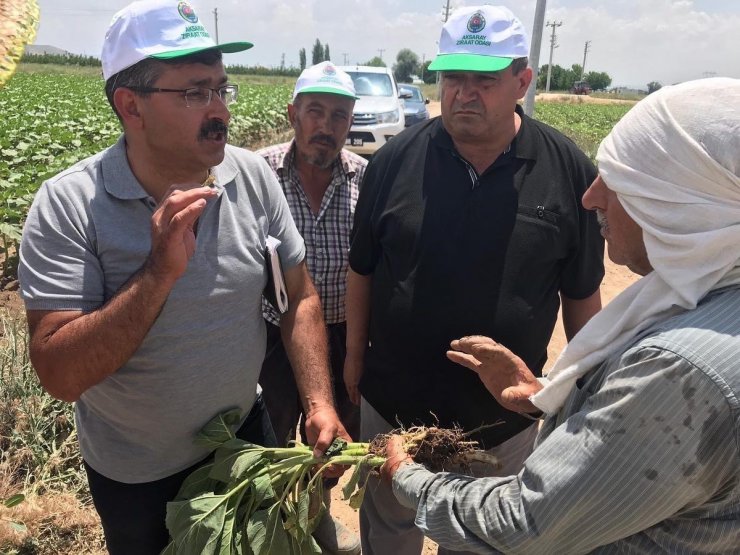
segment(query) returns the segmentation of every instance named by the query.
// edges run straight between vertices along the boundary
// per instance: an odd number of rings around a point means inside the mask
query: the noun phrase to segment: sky
[[[664,85],[711,76],[740,77],[740,0],[548,0],[545,15],[546,22],[563,22],[556,30],[558,47],[553,50],[553,63],[567,68],[583,62],[585,42],[590,41],[585,71],[604,71],[612,77],[612,86],[645,88],[648,82],[657,81]],[[312,47],[316,39],[329,44],[332,60],[336,63],[362,63],[379,54],[390,67],[400,49],[409,48],[425,61],[435,56],[447,0],[191,0],[191,4],[210,33],[215,37],[214,8],[218,13],[218,37],[220,42],[246,40],[256,45],[248,51],[224,56],[227,64],[279,66],[283,57],[287,66],[298,66],[298,50],[305,47],[310,65]],[[55,46],[73,53],[99,56],[105,31],[114,13],[127,4],[129,0],[39,0],[41,18],[35,43]],[[531,36],[537,0],[487,2],[462,0],[450,0],[450,8],[488,3],[507,6],[518,16]],[[540,66],[549,61],[551,28],[547,26],[540,53]]]

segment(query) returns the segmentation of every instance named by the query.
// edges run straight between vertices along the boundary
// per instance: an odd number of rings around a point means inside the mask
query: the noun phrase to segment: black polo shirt
[[[546,361],[546,351],[557,317],[560,292],[575,300],[594,294],[603,277],[603,243],[594,214],[582,208],[581,197],[596,175],[595,167],[573,143],[557,131],[520,113],[523,123],[509,150],[480,176],[457,152],[439,117],[407,129],[382,148],[368,165],[356,209],[350,252],[350,265],[357,274],[372,275],[369,342],[360,392],[389,423],[459,425],[468,430],[503,420],[504,424],[489,428],[476,437],[490,448],[524,429],[532,422],[501,408],[474,372],[448,361],[445,355],[451,340],[473,334],[490,336],[520,356],[538,375]]]

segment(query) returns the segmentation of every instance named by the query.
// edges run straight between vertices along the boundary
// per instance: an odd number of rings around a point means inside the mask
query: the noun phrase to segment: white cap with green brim
[[[331,61],[325,61],[305,69],[300,75],[296,83],[293,94],[293,100],[300,94],[305,93],[324,93],[340,95],[357,99],[353,81],[349,74],[338,68]]]
[[[511,11],[502,6],[485,6],[459,8],[454,12],[443,26],[439,43],[439,51],[428,69],[438,71],[469,71],[492,72],[499,71],[509,67],[514,59],[529,56],[528,38],[522,24]]]
[[[164,59],[172,59],[215,48],[226,54],[246,50],[254,46],[248,42],[215,43],[187,1],[165,0],[144,0],[131,3],[115,14],[106,33],[101,58],[105,80],[147,58]]]

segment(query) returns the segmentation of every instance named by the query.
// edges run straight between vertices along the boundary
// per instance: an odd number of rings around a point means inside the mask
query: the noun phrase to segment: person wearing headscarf
[[[416,526],[443,547],[480,553],[737,553],[740,545],[740,80],[716,77],[663,88],[637,104],[613,129],[598,150],[599,176],[582,198],[585,208],[596,210],[611,260],[644,276],[593,317],[569,343],[546,378],[537,379],[512,351],[488,338],[477,336],[454,341],[447,357],[473,370],[502,405],[533,417],[545,416],[535,449],[517,476],[475,479],[453,474],[433,474],[410,460],[397,437],[390,441],[382,474],[391,481],[397,500],[416,511]]]

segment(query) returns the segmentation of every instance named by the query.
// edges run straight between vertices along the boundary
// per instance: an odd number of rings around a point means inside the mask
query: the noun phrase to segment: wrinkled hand
[[[447,357],[451,360],[476,372],[487,389],[503,407],[514,412],[527,413],[535,413],[540,411],[529,401],[529,397],[539,391],[543,386],[520,358],[502,345],[487,337],[481,336],[469,336],[451,342],[452,350],[447,352]]]
[[[381,478],[387,482],[390,483],[397,470],[403,465],[413,463],[413,459],[403,448],[403,439],[398,435],[395,434],[390,436],[385,449],[386,462],[382,466],[380,470]]]
[[[364,371],[364,364],[362,360],[352,360],[346,356],[343,369],[343,380],[349,397],[352,403],[358,406],[361,404],[361,395],[359,389],[359,384]]]
[[[334,407],[329,405],[320,405],[307,413],[305,423],[307,439],[310,444],[314,444],[313,455],[318,458],[323,456],[325,452],[331,444],[335,437],[339,437],[349,442],[353,441],[352,440],[340,420]],[[323,474],[324,478],[329,478],[340,477],[348,467],[345,466],[332,465],[325,470]]]
[[[151,220],[151,251],[146,265],[148,270],[164,281],[173,282],[183,275],[195,250],[195,223],[205,208],[209,198],[215,197],[217,193],[212,188],[196,187],[183,190],[186,186],[173,186],[162,199]]]

